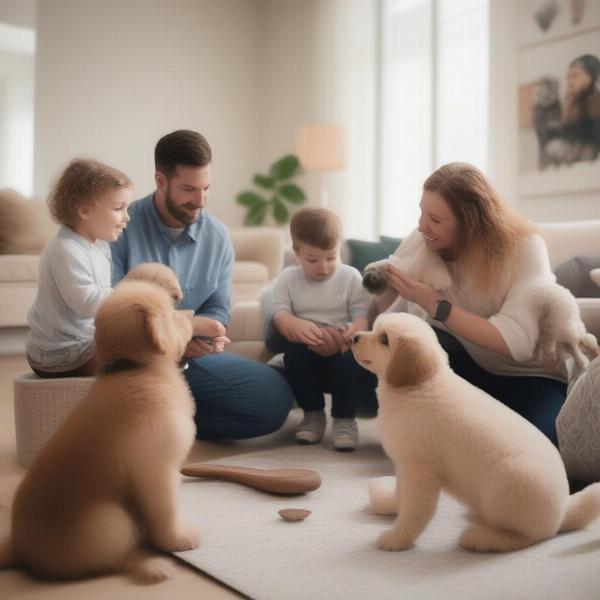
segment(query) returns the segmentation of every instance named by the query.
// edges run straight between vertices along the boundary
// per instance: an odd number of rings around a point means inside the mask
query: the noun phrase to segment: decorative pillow
[[[395,253],[395,252],[403,240],[403,238],[399,238],[386,236],[380,236],[380,242],[382,246],[387,253],[388,256]]]
[[[1,189],[0,194],[0,254],[40,254],[48,240],[48,233],[44,227],[44,212],[48,209],[39,202],[28,201],[25,197],[10,189]]]
[[[590,272],[590,277],[595,284],[600,288],[600,268],[595,268],[597,269],[592,269]]]
[[[375,242],[360,240],[348,239],[347,244],[351,252],[351,265],[360,271],[361,273],[368,264],[388,257],[390,253],[384,248],[381,242]]]
[[[600,267],[600,255],[593,257],[575,257],[568,261],[556,267],[555,272],[557,279],[557,283],[569,289],[575,298],[587,298],[600,297],[600,288],[594,283],[590,277],[590,271]]]
[[[560,452],[569,476],[586,481],[598,481],[600,477],[600,357],[593,360],[588,367],[572,386],[556,420],[556,425]]]

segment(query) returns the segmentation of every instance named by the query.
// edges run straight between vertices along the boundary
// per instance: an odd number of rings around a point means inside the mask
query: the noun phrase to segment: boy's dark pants
[[[358,364],[351,352],[338,353],[328,357],[323,357],[309,349],[305,344],[289,343],[284,353],[285,375],[295,395],[298,405],[305,411],[322,410],[325,406],[323,393],[332,393],[332,418],[355,418],[357,406],[369,405],[376,410],[375,388],[377,384],[376,377]]]

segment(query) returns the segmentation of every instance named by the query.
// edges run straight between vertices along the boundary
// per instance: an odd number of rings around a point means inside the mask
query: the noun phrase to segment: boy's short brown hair
[[[342,235],[342,225],[338,216],[329,209],[313,207],[306,207],[295,212],[291,220],[290,227],[290,232],[294,249],[298,250],[299,244],[304,243],[325,250],[330,250],[337,246],[340,242]]]
[[[114,168],[95,160],[78,158],[71,161],[59,178],[51,192],[48,199],[48,204],[51,215],[57,222],[73,228],[79,220],[79,209],[95,200],[102,194],[112,190],[133,187],[132,181],[126,174]]]

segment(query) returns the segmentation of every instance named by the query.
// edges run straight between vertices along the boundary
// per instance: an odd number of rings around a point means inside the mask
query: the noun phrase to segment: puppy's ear
[[[433,375],[438,365],[439,360],[432,352],[428,350],[428,344],[416,337],[402,337],[397,342],[392,354],[392,356],[387,368],[385,378],[388,384],[394,387],[409,386],[416,385]]]
[[[165,313],[162,311],[158,312],[152,311],[150,312],[145,312],[144,319],[146,334],[150,342],[160,354],[166,354],[167,352],[169,341],[169,329]]]

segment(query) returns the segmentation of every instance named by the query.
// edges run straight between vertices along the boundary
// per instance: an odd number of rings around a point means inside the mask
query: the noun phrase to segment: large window
[[[487,167],[488,63],[488,0],[380,0],[380,105],[378,156],[376,224],[378,234],[397,236],[405,235],[415,227],[418,219],[421,190],[424,179],[437,167],[448,162],[461,161],[473,163],[485,171]]]
[[[33,189],[33,132],[34,110],[34,68],[35,34],[33,29],[0,23],[0,188],[9,187],[14,189],[26,196],[31,196]]]

